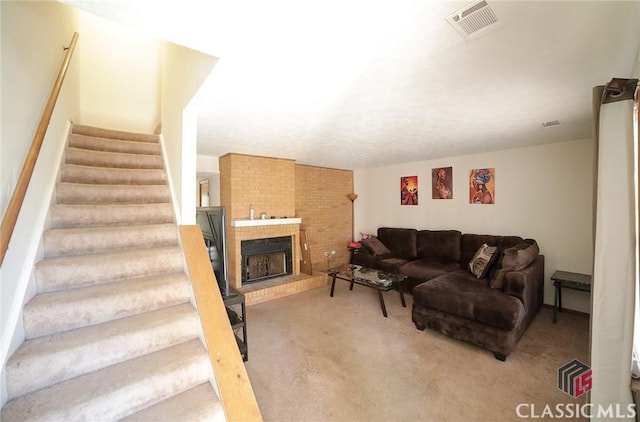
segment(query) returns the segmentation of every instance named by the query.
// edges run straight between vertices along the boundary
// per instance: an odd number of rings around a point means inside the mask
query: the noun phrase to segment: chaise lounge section
[[[540,254],[536,240],[512,236],[464,234],[456,230],[421,230],[402,228],[380,227],[376,237],[362,241],[363,248],[353,257],[352,263],[406,275],[410,278],[406,289],[412,292],[414,300],[412,314],[412,319],[418,329],[430,328],[457,339],[472,343],[493,352],[496,358],[503,361],[512,352],[543,303],[544,269],[544,256]]]

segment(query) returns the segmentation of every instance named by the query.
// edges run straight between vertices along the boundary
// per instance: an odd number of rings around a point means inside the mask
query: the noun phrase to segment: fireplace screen
[[[283,237],[246,240],[241,241],[242,268],[242,284],[250,283],[286,275],[292,274],[292,243],[291,236],[285,236]]]
[[[277,252],[273,253],[261,254],[247,257],[247,281],[256,281],[286,274],[286,258],[284,252]]]

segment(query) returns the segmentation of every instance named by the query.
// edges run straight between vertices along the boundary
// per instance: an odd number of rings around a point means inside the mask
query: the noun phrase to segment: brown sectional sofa
[[[363,247],[353,257],[352,263],[407,275],[409,284],[405,287],[413,293],[412,319],[418,329],[428,327],[455,338],[472,343],[492,351],[497,359],[504,360],[515,347],[543,303],[544,269],[544,256],[540,254],[535,240],[512,236],[465,234],[455,230],[421,230],[402,228],[380,227],[373,241],[363,241]],[[495,252],[480,279],[470,271],[469,264],[483,244],[496,248]]]

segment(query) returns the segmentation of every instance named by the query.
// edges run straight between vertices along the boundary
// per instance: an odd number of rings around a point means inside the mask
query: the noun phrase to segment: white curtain
[[[593,372],[593,388],[589,399],[594,406],[600,405],[604,407],[619,404],[625,409],[632,401],[630,389],[634,329],[636,278],[636,227],[635,223],[636,205],[634,135],[634,97],[638,80],[626,80],[626,97],[620,93],[620,89],[609,89],[605,85],[603,99],[599,112],[597,144],[597,186],[595,220],[595,237],[591,325],[591,365]],[[591,420],[600,420],[596,416]]]
[[[639,174],[640,168],[639,164],[640,144],[640,108],[638,95],[640,91],[636,90],[635,107],[633,115],[634,117],[634,153],[635,169],[634,173],[635,191],[635,202],[634,206],[635,212],[635,255],[636,259],[635,284],[636,289],[635,294],[635,307],[634,332],[632,354],[632,376],[637,379],[640,378],[640,179]]]

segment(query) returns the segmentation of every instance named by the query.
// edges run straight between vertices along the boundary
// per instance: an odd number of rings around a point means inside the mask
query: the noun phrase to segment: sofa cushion
[[[391,252],[395,256],[401,258],[410,260],[416,258],[416,243],[417,229],[392,228],[382,227],[378,229],[378,238]]]
[[[537,242],[532,239],[526,239],[523,243],[505,250],[502,263],[503,268],[507,267],[514,271],[518,271],[523,269],[530,265],[536,258],[539,254],[539,248]]]
[[[490,267],[494,260],[497,254],[498,246],[489,246],[485,243],[480,246],[480,247],[472,259],[469,264],[469,268],[472,274],[478,279],[484,278],[488,272]]]
[[[360,241],[361,245],[365,248],[372,254],[375,256],[390,255],[391,251],[375,236]]]
[[[504,249],[512,247],[520,244],[525,240],[521,237],[517,236],[501,236],[500,244],[500,248]]]
[[[506,274],[511,271],[519,271],[529,266],[539,256],[539,248],[537,242],[532,239],[526,239],[526,240],[515,246],[508,248],[503,251],[500,263],[497,269],[490,279],[490,287],[498,289],[502,289],[504,284],[504,278]]]
[[[417,260],[410,261],[399,267],[400,274],[406,275],[416,280],[426,281],[446,273],[460,269],[458,262],[441,262],[433,260],[421,259],[415,259]]]
[[[462,268],[469,268],[469,264],[480,247],[484,244],[491,246],[500,246],[500,236],[469,234],[466,233],[461,236],[461,257],[460,264]]]
[[[492,279],[496,276],[497,271],[501,268],[504,251],[509,248],[517,245],[522,243],[524,240],[523,238],[516,236],[502,236],[499,244],[496,258],[487,275],[487,278]]]
[[[467,270],[460,270],[442,275],[417,286],[413,290],[414,307],[419,306],[431,308],[444,312],[473,320],[501,329],[509,331],[520,325],[525,315],[525,310],[523,304],[518,298],[505,294],[499,290],[489,288],[488,280],[478,280]]]
[[[417,239],[416,243],[417,249],[417,257],[421,259],[436,260],[444,262],[460,262],[460,241],[462,233],[456,230],[420,230],[417,234]]]

